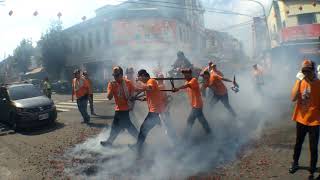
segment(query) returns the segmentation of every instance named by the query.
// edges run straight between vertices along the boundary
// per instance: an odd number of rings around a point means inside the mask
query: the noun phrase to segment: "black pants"
[[[138,140],[137,142],[139,154],[140,154],[142,149],[142,145],[143,145],[147,136],[147,135],[151,129],[155,127],[156,125],[161,123],[160,118],[158,113],[149,112],[143,123],[140,128],[140,131],[138,136]]]
[[[229,102],[228,94],[224,95],[218,95],[214,94],[213,97],[210,102],[210,106],[213,108],[215,104],[217,104],[220,100],[223,104],[232,115],[232,116],[236,117],[236,113],[235,112],[231,106]]]
[[[118,135],[122,130],[127,129],[130,134],[136,138],[137,138],[139,133],[138,131],[132,123],[129,116],[129,111],[116,111],[114,117],[109,138],[108,138],[107,142],[111,143],[115,140]]]
[[[90,121],[90,117],[87,112],[88,96],[86,95],[84,96],[83,96],[77,99],[77,102],[78,108],[83,118],[84,122],[88,123]]]
[[[198,119],[201,124],[208,135],[209,134],[211,133],[211,129],[208,122],[205,118],[203,113],[202,108],[192,108],[191,112],[187,120],[187,128],[185,133],[185,137],[188,139],[189,138],[192,127],[196,119]]]
[[[90,94],[89,97],[89,101],[91,114],[95,113],[94,112],[93,99],[93,94]]]
[[[309,148],[311,156],[310,167],[310,172],[313,173],[316,171],[316,168],[318,156],[318,151],[319,131],[319,126],[307,126],[297,122],[296,127],[296,142],[294,150],[294,154],[293,157],[294,163],[298,164],[304,139],[307,133],[309,133]]]

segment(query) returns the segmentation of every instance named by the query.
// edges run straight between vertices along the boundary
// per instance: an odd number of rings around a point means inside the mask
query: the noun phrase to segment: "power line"
[[[249,14],[245,14],[241,13],[228,10],[213,8],[211,8],[203,6],[204,8],[204,9],[212,11],[216,11],[230,13],[238,14],[239,16],[239,14],[249,16]],[[181,4],[182,3],[177,3],[164,1],[148,0],[139,0],[142,2],[153,2],[167,4],[177,5],[178,7],[179,9],[179,7]],[[188,7],[192,8],[192,6],[189,6],[185,5],[185,7],[190,8]]]
[[[171,8],[175,9],[190,10],[202,12],[204,11],[204,9],[188,7],[188,6],[181,7],[177,6],[173,6],[157,4],[149,3],[151,2],[168,3],[172,4],[181,5],[181,4],[174,3],[170,2],[160,1],[151,1],[153,0],[147,1],[142,0],[138,1],[125,1],[117,0],[117,2],[128,3],[134,4],[151,5],[161,7]],[[221,14],[232,15],[238,15],[250,17],[254,17],[254,16],[246,14],[230,11],[214,9],[207,9],[206,11],[208,12]]]
[[[254,21],[252,20],[248,20],[250,21],[247,21],[237,24],[222,28],[223,29],[217,30],[219,31],[223,31],[235,28],[249,25]]]

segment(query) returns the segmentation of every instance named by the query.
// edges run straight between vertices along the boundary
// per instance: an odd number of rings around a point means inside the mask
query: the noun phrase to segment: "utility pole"
[[[267,19],[265,7],[262,3],[256,0],[245,0],[243,1],[248,1],[253,2],[257,4],[262,7],[263,11],[264,20],[266,25],[268,38],[269,39],[268,48],[271,48],[271,41],[272,41],[270,33]]]

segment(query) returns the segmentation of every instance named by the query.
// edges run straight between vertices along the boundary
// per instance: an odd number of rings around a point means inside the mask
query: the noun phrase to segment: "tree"
[[[25,39],[23,39],[18,46],[14,51],[13,55],[14,61],[14,65],[16,69],[20,72],[26,73],[31,63],[31,59],[30,59],[34,52],[34,48],[32,45],[32,41]]]
[[[43,34],[39,42],[38,43],[38,47],[40,48],[42,59],[42,63],[44,67],[51,77],[55,78],[59,78],[59,76],[62,70],[65,65],[66,58],[68,51],[67,45],[66,38],[62,31],[62,25],[61,21],[54,21],[50,26],[48,30],[45,34]]]

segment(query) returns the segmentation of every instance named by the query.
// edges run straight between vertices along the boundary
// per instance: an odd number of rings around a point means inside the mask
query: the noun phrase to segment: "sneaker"
[[[104,147],[111,147],[112,145],[113,144],[107,141],[101,141],[100,144]]]
[[[96,115],[94,116],[98,115],[94,112],[91,112],[91,115]]]
[[[289,173],[294,174],[299,168],[299,167],[298,163],[292,163],[292,165],[290,169],[289,168]]]

